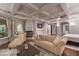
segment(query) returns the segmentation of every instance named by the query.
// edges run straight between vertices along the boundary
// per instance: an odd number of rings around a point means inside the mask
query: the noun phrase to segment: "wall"
[[[44,22],[43,28],[37,28],[37,23],[41,22],[43,21],[34,20],[36,21],[31,20],[27,20],[25,26],[25,31],[33,31],[33,32],[36,36],[37,34],[44,35],[50,34],[50,25],[48,25],[48,24]]]
[[[31,20],[27,20],[25,23],[25,31],[34,31],[34,21]]]
[[[35,21],[35,28],[36,26],[35,30],[37,32],[35,32],[37,36],[37,34],[44,35],[50,34],[50,25],[44,22],[43,23],[43,28],[37,28],[37,23],[41,22],[40,23],[43,21]]]
[[[71,19],[71,22],[75,22],[73,23],[76,25],[70,26],[70,34],[79,34],[79,15],[77,16],[76,16]]]
[[[32,21],[32,20],[28,20],[28,21],[26,21],[26,26],[25,26],[26,31],[33,30],[35,34],[42,34],[42,35],[47,35],[47,34],[50,34],[50,25],[46,23],[44,25],[42,29],[39,29],[37,27],[37,23],[41,21]],[[78,25],[79,25],[79,16],[75,16],[74,18],[72,18],[73,19],[73,21],[75,23],[75,26],[70,26],[70,34],[79,34],[79,26]],[[61,26],[59,26],[57,27],[57,33],[58,35],[61,35]],[[53,31],[55,34],[56,32]],[[65,20],[64,18],[63,20]],[[54,28],[54,27],[53,27]],[[54,30],[55,30],[55,29]]]
[[[70,23],[69,26],[69,33],[72,34],[79,34],[79,15],[75,15],[75,16],[66,21],[67,22],[72,23],[73,23],[75,24],[70,26]],[[60,35],[61,35],[61,26],[58,26],[57,29],[57,34]],[[64,22],[65,22],[65,21],[61,21]],[[66,20],[66,19],[65,18],[65,20]]]

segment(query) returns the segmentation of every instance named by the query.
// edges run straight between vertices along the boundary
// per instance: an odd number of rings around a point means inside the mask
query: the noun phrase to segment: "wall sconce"
[[[57,20],[57,27],[61,26],[60,25],[59,20],[62,18],[58,17]]]
[[[70,26],[74,26],[76,24],[74,22],[70,22],[69,24]]]
[[[57,23],[57,27],[61,26],[60,25],[58,21]]]

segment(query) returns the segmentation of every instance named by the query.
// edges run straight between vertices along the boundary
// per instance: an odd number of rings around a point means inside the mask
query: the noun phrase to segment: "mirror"
[[[0,38],[8,36],[7,27],[6,18],[2,17],[0,17]]]

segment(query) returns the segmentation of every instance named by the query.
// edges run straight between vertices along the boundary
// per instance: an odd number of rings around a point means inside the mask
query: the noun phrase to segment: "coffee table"
[[[18,56],[32,56],[39,55],[40,52],[39,49],[38,49],[33,46],[29,44],[28,45],[28,49],[25,49],[25,45],[22,45],[16,48],[19,50]]]

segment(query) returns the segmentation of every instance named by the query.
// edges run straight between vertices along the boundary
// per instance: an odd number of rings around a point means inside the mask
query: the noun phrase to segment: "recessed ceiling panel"
[[[41,9],[44,10],[51,14],[57,13],[61,11],[63,11],[60,5],[58,4],[54,4],[56,3],[52,4],[51,3],[46,5]]]
[[[79,7],[79,3],[67,3],[68,8],[74,8]]]
[[[45,19],[49,17],[42,13],[38,13],[32,16],[35,16],[41,19]]]
[[[23,5],[22,4],[18,10],[20,12],[22,12],[28,14],[28,15],[32,13],[33,11],[33,10]]]
[[[46,3],[31,3],[34,5],[40,9],[40,8],[44,7],[45,4],[46,6]]]
[[[12,9],[13,4],[11,3],[0,3],[0,9],[2,10],[11,11]]]

